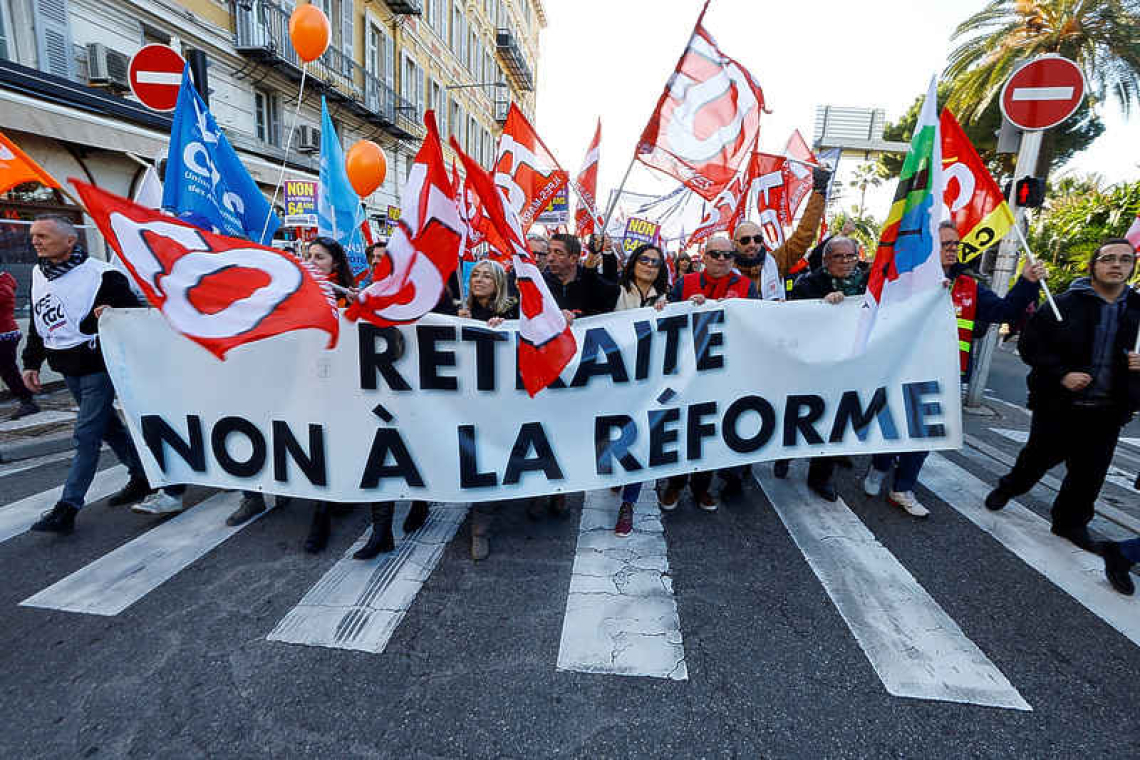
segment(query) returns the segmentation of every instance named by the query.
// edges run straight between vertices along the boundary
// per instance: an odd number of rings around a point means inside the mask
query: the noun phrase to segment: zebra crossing
[[[769,463],[753,467],[759,509],[773,509],[787,533],[768,540],[793,542],[887,692],[895,697],[971,704],[1020,711],[1035,709],[1002,670],[888,548],[845,502],[825,503],[806,490],[798,463],[787,480],[774,479]],[[674,593],[673,576],[687,572],[669,561],[670,519],[657,510],[654,491],[648,484],[635,508],[635,529],[631,538],[617,538],[611,531],[620,498],[607,490],[586,494],[578,523],[577,544],[566,583],[558,657],[549,664],[553,670],[683,681],[690,679],[683,634],[688,623]],[[467,519],[469,505],[433,505],[430,521],[410,536],[396,529],[397,550],[367,562],[350,558],[368,537],[367,530],[276,623],[258,634],[268,642],[382,654],[403,622]],[[950,509],[934,510],[932,522],[960,514],[995,551],[1007,551],[1136,646],[1140,646],[1140,604],[1111,590],[1104,577],[1101,560],[1051,535],[1046,519],[1017,501],[995,514],[981,505],[1000,466],[981,466],[984,455],[976,449],[951,457],[932,453],[923,472],[921,485]],[[148,525],[136,536],[19,602],[21,607],[115,617],[226,542],[239,542],[247,526],[225,527],[224,520],[241,496],[217,492],[180,515]],[[58,498],[62,485],[0,506],[0,544],[20,535]],[[98,472],[90,493],[91,502],[109,495],[126,480],[125,470],[117,465]],[[400,504],[394,523],[399,527],[408,506]],[[27,471],[0,472],[0,483]],[[272,508],[258,519],[274,520]]]

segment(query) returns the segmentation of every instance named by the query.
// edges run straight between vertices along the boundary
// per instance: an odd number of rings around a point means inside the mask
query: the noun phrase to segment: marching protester
[[[39,259],[32,275],[32,317],[23,354],[23,382],[33,392],[41,391],[40,371],[44,360],[61,375],[79,407],[74,429],[75,452],[59,502],[30,527],[35,531],[71,534],[77,513],[84,507],[86,494],[95,475],[102,443],[106,442],[129,472],[128,484],[108,500],[113,507],[138,501],[151,492],[133,443],[114,409],[115,392],[98,344],[98,319],[105,307],[128,308],[140,306],[124,275],[106,263],[88,257],[70,220],[63,216],[43,215],[31,224],[31,241]]]
[[[664,253],[655,245],[645,244],[635,249],[627,260],[619,281],[619,293],[613,311],[643,308],[651,306],[659,310],[667,304],[668,278]],[[628,536],[632,531],[634,505],[639,497],[643,486],[642,482],[634,482],[621,487],[621,503],[615,527],[615,535]]]
[[[336,287],[337,302],[338,308],[345,308],[356,293],[354,277],[343,246],[332,238],[324,237],[317,237],[308,244],[304,251],[303,260],[310,263]]]
[[[547,269],[547,261],[549,249],[549,241],[546,237],[536,233],[530,233],[527,238],[528,247],[539,269],[545,272]]]
[[[1050,309],[1040,309],[1024,328],[1019,342],[1020,356],[1031,369],[1027,379],[1031,417],[1029,437],[1014,466],[985,499],[986,508],[1000,511],[1011,499],[1028,491],[1046,472],[1064,461],[1067,473],[1051,509],[1051,532],[1090,552],[1096,548],[1086,528],[1094,514],[1094,504],[1111,464],[1121,428],[1140,407],[1140,354],[1134,351],[1140,319],[1140,295],[1127,286],[1136,268],[1136,251],[1127,239],[1106,239],[1091,256],[1087,277],[1076,279],[1067,291],[1054,299],[1063,319],[1059,321]]]
[[[32,393],[23,382],[16,360],[16,351],[22,335],[15,317],[16,281],[10,272],[0,272],[0,376],[14,397],[20,402],[18,408],[8,417],[11,421],[40,412],[40,407],[34,400]]]
[[[753,283],[763,300],[785,300],[787,293],[784,278],[797,261],[807,252],[816,236],[826,208],[826,195],[831,175],[830,171],[817,167],[812,169],[813,179],[813,189],[800,221],[793,233],[784,244],[769,253],[763,241],[762,231],[759,225],[750,221],[741,222],[732,233],[737,252],[736,265],[741,273]]]
[[[1120,542],[1106,542],[1102,544],[1101,551],[1105,564],[1105,574],[1113,588],[1122,594],[1130,596],[1134,594],[1135,586],[1130,573],[1132,565],[1140,563],[1140,537]]]
[[[675,276],[679,279],[693,271],[693,265],[692,260],[688,254],[684,253],[681,253],[677,255],[675,262]]]
[[[742,298],[755,299],[759,297],[755,287],[751,281],[733,271],[733,262],[737,253],[732,241],[722,235],[715,235],[708,241],[704,254],[704,271],[692,272],[677,280],[668,296],[670,302],[689,301],[699,306],[709,300],[722,300],[730,298]],[[664,490],[659,496],[659,507],[667,512],[674,509],[682,491],[687,483],[698,506],[705,511],[716,511],[719,506],[710,491],[713,474],[712,470],[669,478]],[[720,471],[726,482],[721,495],[727,496],[739,493],[742,487],[739,467]]]
[[[862,295],[866,289],[868,277],[867,270],[857,267],[858,255],[858,243],[852,238],[837,236],[830,238],[824,249],[821,268],[799,277],[791,293],[791,300],[821,299],[826,303],[834,305],[843,302],[846,297]],[[826,501],[833,502],[838,501],[838,495],[834,482],[834,471],[841,458],[837,457],[812,457],[809,463],[807,481],[808,487]],[[778,460],[774,465],[774,474],[778,477],[785,477],[788,469],[788,460]]]
[[[953,221],[943,221],[939,227],[941,261],[958,322],[958,355],[962,382],[967,382],[972,372],[973,343],[976,337],[984,336],[990,325],[1013,320],[1038,298],[1041,280],[1046,276],[1045,266],[1039,262],[1025,265],[1021,276],[1003,299],[970,274],[969,268],[958,260],[960,237]],[[919,451],[896,454],[873,454],[872,463],[863,483],[864,492],[871,496],[879,495],[884,480],[893,465],[897,465],[892,488],[888,491],[888,500],[915,516],[924,517],[929,511],[915,499],[914,490],[928,452]]]
[[[499,263],[485,259],[476,264],[470,272],[467,291],[468,296],[458,313],[459,317],[485,321],[490,328],[498,328],[505,320],[518,318],[518,301],[509,294],[506,272]],[[490,552],[490,530],[492,519],[500,503],[496,501],[476,502],[471,513],[471,556],[474,561],[486,559]]]

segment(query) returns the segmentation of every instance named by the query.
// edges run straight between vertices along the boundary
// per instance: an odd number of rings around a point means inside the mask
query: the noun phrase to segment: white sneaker
[[[929,515],[929,511],[917,501],[912,492],[901,492],[889,491],[888,500],[892,503],[902,508],[909,514],[915,517],[924,518]]]
[[[869,470],[863,482],[863,490],[869,496],[877,496],[881,491],[883,481],[888,473],[876,469],[872,466]]]
[[[132,511],[140,514],[159,515],[179,513],[184,510],[183,495],[176,496],[168,494],[160,489],[141,502],[132,506]]]

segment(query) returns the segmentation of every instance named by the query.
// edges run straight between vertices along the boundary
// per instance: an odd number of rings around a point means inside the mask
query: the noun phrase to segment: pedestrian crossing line
[[[1012,429],[998,428],[991,428],[991,431],[1000,436],[1020,444],[1024,444],[1028,441],[1029,435],[1028,431]],[[1122,451],[1118,448],[1114,455],[1114,460],[1119,458],[1125,465],[1134,466],[1140,464],[1140,460],[1135,457]],[[1122,470],[1113,466],[1114,474],[1119,475],[1128,480],[1127,474]]]
[[[433,504],[427,522],[413,534],[405,536],[399,528],[410,505],[401,501],[394,516],[395,549],[372,560],[354,560],[351,555],[365,544],[372,530],[367,530],[267,636],[268,640],[296,644],[362,651],[377,654],[382,653],[423,585],[436,567],[445,549],[466,517],[469,506],[464,504]]]
[[[74,450],[69,449],[68,451],[45,455],[38,457],[27,459],[22,459],[6,465],[0,466],[0,478],[7,477],[22,472],[56,462],[73,459],[74,455]]]
[[[30,496],[0,508],[0,543],[27,532],[33,523],[37,521],[42,513],[52,508],[58,501],[65,486],[61,485],[54,488]],[[96,473],[86,496],[88,504],[112,494],[126,484],[127,470],[123,465],[115,465]],[[77,521],[84,519],[82,509]]]
[[[239,492],[223,492],[206,499],[195,506],[164,522],[20,603],[24,606],[106,616],[116,616],[264,514],[235,527],[225,525],[225,519],[237,506],[241,498]]]
[[[11,432],[23,430],[38,426],[74,420],[77,415],[74,411],[46,410],[15,420],[7,420],[0,423],[0,432]]]
[[[1104,576],[1103,560],[1098,556],[1077,548],[1067,541],[1050,533],[1049,521],[1013,500],[997,513],[984,508],[983,502],[991,487],[965,469],[934,452],[926,461],[920,476],[921,484],[999,542],[1031,567],[1134,643],[1140,646],[1140,609],[1134,600],[1113,590]]]
[[[932,597],[841,500],[828,504],[806,488],[802,468],[794,466],[786,479],[775,479],[770,463],[753,466],[754,476],[888,691],[895,696],[970,704],[1027,711],[1032,709],[1006,677],[968,637]]]
[[[1106,502],[1102,499],[1098,499],[1094,505],[1096,513],[1120,526],[1129,530],[1140,535],[1140,519]],[[968,448],[975,449],[1010,468],[1014,466],[1016,458],[995,447],[988,444],[973,436],[966,435],[964,440]],[[1059,491],[1061,487],[1061,480],[1052,475],[1045,474],[1039,482],[1055,492]],[[1111,468],[1106,481],[1125,488],[1131,491],[1131,483],[1121,483],[1121,476],[1112,472]]]
[[[687,680],[688,676],[678,612],[672,587],[663,528],[652,484],[646,484],[634,509],[634,531],[625,539],[613,534],[620,498],[608,490],[591,491],[584,499],[556,669],[589,673]]]

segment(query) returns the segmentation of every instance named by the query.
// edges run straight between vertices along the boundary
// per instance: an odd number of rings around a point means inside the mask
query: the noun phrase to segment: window
[[[430,107],[435,113],[442,140],[447,140],[447,135],[445,128],[446,113],[444,109],[444,104],[443,91],[441,85],[435,79],[431,80],[429,93],[430,101]]]
[[[11,21],[8,15],[8,3],[4,0],[0,0],[0,59],[14,59],[14,50],[10,40]]]
[[[449,134],[454,137],[457,141],[461,142],[462,126],[462,118],[459,105],[455,100],[451,100],[449,110]]]
[[[480,42],[477,31],[473,28],[470,32],[469,54],[466,63],[467,68],[473,75],[477,75],[480,58]]]
[[[478,124],[474,117],[468,117],[467,138],[465,149],[467,153],[477,158],[479,155],[479,131]]]
[[[458,54],[464,32],[463,27],[463,18],[460,0],[456,0],[452,10],[449,40],[449,46],[453,53]]]
[[[394,91],[395,73],[395,61],[393,41],[384,27],[372,19],[368,26],[368,33],[366,37],[365,70],[386,87],[385,89],[369,82],[365,90],[368,105],[376,110],[386,113],[390,111],[392,104],[390,93]]]
[[[401,96],[416,108],[415,118],[418,122],[422,119],[424,112],[424,75],[422,69],[409,57],[405,55],[403,75],[401,79]]]
[[[278,100],[276,94],[260,89],[254,89],[255,101],[255,113],[256,135],[257,139],[268,144],[276,146],[280,146],[280,123],[278,111]]]

